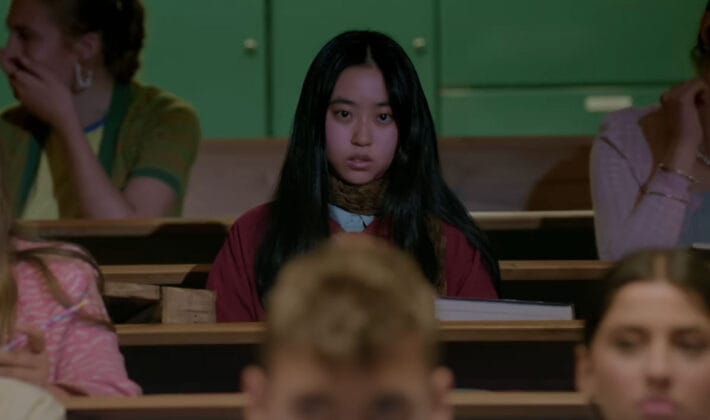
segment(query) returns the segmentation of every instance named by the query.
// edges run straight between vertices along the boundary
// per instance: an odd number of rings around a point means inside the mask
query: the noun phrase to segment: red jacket
[[[250,210],[239,218],[231,228],[228,236],[213,264],[208,278],[207,287],[216,292],[217,298],[216,305],[217,319],[221,322],[263,321],[265,313],[257,292],[255,268],[256,255],[266,227],[268,211],[268,203]],[[469,244],[464,234],[451,225],[444,223],[444,232],[446,243],[446,259],[445,263],[446,283],[446,296],[483,298],[493,299],[497,298],[492,279],[484,264],[478,251]],[[362,232],[387,239],[389,235],[380,219],[376,219]],[[331,233],[343,232],[339,224],[330,219]]]

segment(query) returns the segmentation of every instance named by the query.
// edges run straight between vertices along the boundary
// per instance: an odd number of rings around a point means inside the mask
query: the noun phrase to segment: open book
[[[442,321],[494,320],[574,320],[574,306],[570,304],[563,304],[531,301],[513,300],[494,300],[451,298],[436,298],[436,314],[438,319]]]

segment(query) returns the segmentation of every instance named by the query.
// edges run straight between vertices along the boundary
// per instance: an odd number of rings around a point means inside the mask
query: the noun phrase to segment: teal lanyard
[[[131,89],[129,84],[121,84],[114,87],[108,113],[105,119],[105,124],[98,156],[99,162],[109,176],[112,170],[120,128],[126,115],[131,102]],[[28,199],[32,187],[36,179],[42,150],[51,132],[47,126],[43,124],[32,131],[26,164],[21,179],[16,210],[16,214],[21,214]]]

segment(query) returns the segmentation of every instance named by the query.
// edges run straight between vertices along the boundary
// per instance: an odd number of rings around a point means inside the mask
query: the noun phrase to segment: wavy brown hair
[[[600,324],[620,290],[630,284],[643,281],[663,281],[675,286],[687,292],[695,294],[700,297],[706,309],[710,312],[710,268],[705,258],[700,255],[698,251],[683,249],[670,250],[654,249],[648,249],[631,254],[616,263],[601,282],[602,289],[601,298],[591,314],[585,321],[585,344],[591,345]]]
[[[145,39],[144,8],[140,0],[42,0],[52,13],[55,20],[66,35],[71,36],[78,36],[92,32],[100,34],[102,42],[103,61],[108,71],[117,83],[127,83],[131,81],[140,66],[140,53]]]

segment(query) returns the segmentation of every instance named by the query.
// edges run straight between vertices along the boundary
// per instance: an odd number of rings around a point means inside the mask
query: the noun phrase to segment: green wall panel
[[[169,90],[193,104],[199,112],[205,137],[258,137],[267,134],[267,118],[266,19],[265,0],[145,0],[147,19],[147,37],[139,79],[145,82],[157,85]],[[247,49],[244,44],[246,40],[255,40],[256,49]]]
[[[0,72],[0,109],[9,106],[16,102],[9,84],[7,77],[4,72]],[[0,13],[2,13],[1,20],[2,18],[2,25],[0,25],[0,45],[4,48],[6,44],[8,33],[6,22],[7,13],[9,8],[10,0],[0,0]]]
[[[267,118],[266,19],[265,0],[145,0],[147,36],[142,58],[142,67],[138,75],[139,80],[165,88],[191,103],[199,113],[205,137],[257,137],[267,135]],[[4,74],[0,78],[0,105],[4,106],[15,102]],[[3,23],[7,14],[9,0],[0,0],[0,9],[3,13]],[[254,39],[257,45],[255,50],[245,49],[244,40]],[[3,24],[0,34],[4,46],[7,36],[7,27]]]
[[[271,26],[273,47],[272,52],[272,100],[273,134],[277,136],[287,136],[290,131],[299,93],[308,65],[320,48],[331,38],[342,31],[354,29],[368,29],[382,31],[396,39],[404,48],[414,63],[434,114],[436,115],[436,93],[437,79],[435,70],[437,42],[435,32],[436,9],[434,0],[363,0],[355,1],[333,0],[272,0],[272,21]],[[417,38],[423,38],[427,46],[421,50],[415,49],[412,42]]]
[[[665,90],[666,86],[638,86],[634,87],[589,87],[567,88],[505,89],[492,88],[470,89],[453,89],[444,91],[441,99],[442,113],[442,125],[440,134],[447,136],[479,135],[484,136],[507,135],[591,135],[596,133],[600,122],[608,111],[629,106],[643,106],[657,102],[660,94]]]
[[[447,87],[483,86],[613,84],[636,83],[655,84],[685,79],[693,73],[688,53],[693,45],[706,0],[602,0],[586,1],[564,0],[439,0],[441,20],[441,85]]]

